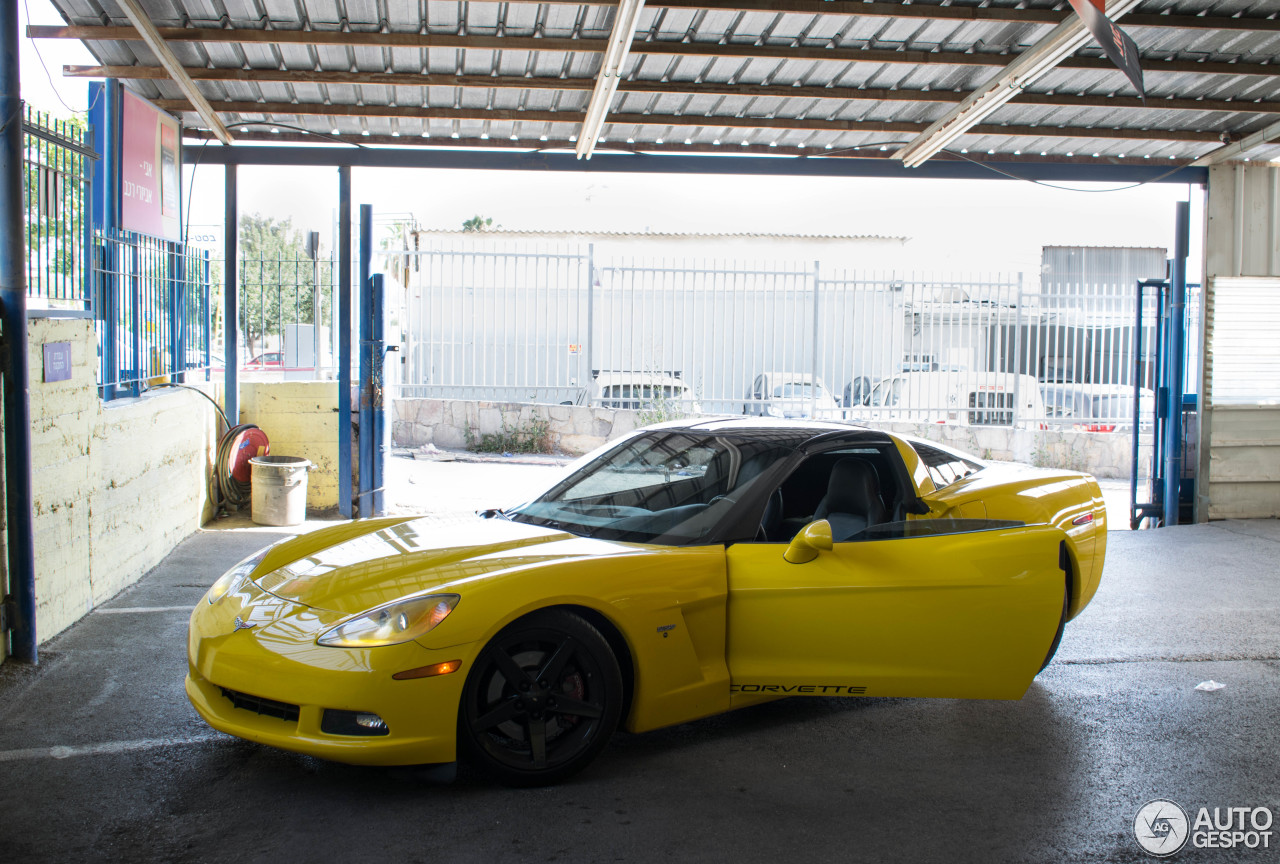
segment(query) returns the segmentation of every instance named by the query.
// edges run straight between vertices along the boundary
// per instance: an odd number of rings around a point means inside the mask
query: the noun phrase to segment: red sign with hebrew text
[[[177,120],[125,88],[123,103],[123,125],[121,188],[121,227],[127,230],[144,233],[174,241],[180,240],[179,124]]]

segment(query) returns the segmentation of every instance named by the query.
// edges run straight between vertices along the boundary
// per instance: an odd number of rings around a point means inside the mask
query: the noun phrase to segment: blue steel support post
[[[226,165],[224,183],[224,409],[229,427],[239,425],[238,370],[238,227],[237,174],[236,165]]]
[[[185,383],[184,371],[186,366],[185,297],[183,274],[184,257],[180,243],[169,243],[170,323],[170,366],[174,383]]]
[[[15,659],[32,663],[38,662],[33,526],[30,515],[33,511],[24,233],[23,150],[19,62],[19,26],[16,2],[0,4],[0,150],[0,320],[4,349],[3,380],[4,450],[7,568],[14,609],[11,651]]]
[[[101,309],[97,315],[104,323],[102,334],[103,358],[103,399],[109,401],[116,397],[122,361],[119,334],[121,323],[121,253],[117,242],[120,206],[121,85],[115,78],[102,82],[100,151],[103,155],[103,169],[97,180],[95,195],[95,210],[100,206],[101,230],[104,240],[100,253],[103,274],[100,285]]]
[[[339,208],[337,328],[338,334],[339,474],[339,507],[341,515],[346,518],[353,518],[352,490],[351,361],[351,167],[341,165],[338,170],[339,178]]]
[[[1171,270],[1169,306],[1166,371],[1167,389],[1164,456],[1165,460],[1163,505],[1164,509],[1163,526],[1177,526],[1179,518],[1182,457],[1182,408],[1185,342],[1186,261],[1189,247],[1189,202],[1177,202],[1175,206],[1175,247]]]
[[[372,515],[379,516],[386,515],[384,493],[384,483],[386,463],[390,449],[387,418],[387,400],[385,383],[386,349],[384,340],[385,322],[385,290],[383,274],[374,274],[371,279],[371,327],[373,374],[372,393],[373,450],[371,487]]]
[[[373,374],[372,350],[372,284],[370,279],[372,246],[372,205],[360,205],[359,271],[359,444],[358,476],[359,480],[358,511],[361,517],[371,516],[373,509],[371,493],[373,488],[375,437],[372,398]]]

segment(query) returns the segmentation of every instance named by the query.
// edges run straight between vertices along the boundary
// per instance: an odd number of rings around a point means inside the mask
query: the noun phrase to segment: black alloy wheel
[[[539,611],[510,624],[483,649],[467,677],[459,717],[459,745],[467,759],[508,786],[538,786],[554,784],[574,774],[589,764],[607,743],[619,721],[624,696],[621,672],[606,639],[591,624],[566,610]]]
[[[1071,575],[1067,575],[1067,583],[1064,587],[1062,611],[1055,635],[1042,664],[1036,674],[1044,671],[1050,664],[1056,654],[1062,640],[1069,611],[1070,591],[1069,587]]]

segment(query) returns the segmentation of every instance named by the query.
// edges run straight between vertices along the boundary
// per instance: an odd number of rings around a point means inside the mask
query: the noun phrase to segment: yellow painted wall
[[[304,457],[315,465],[308,475],[307,507],[316,511],[338,507],[338,383],[334,381],[273,381],[240,384],[241,422],[257,424],[268,435],[272,455]]]
[[[96,385],[97,355],[93,321],[82,319],[31,319],[29,323],[30,402],[32,425],[33,526],[36,570],[37,632],[42,642],[55,635],[92,609],[138,579],[212,515],[209,480],[216,449],[215,415],[212,406],[198,394],[181,390],[157,390],[140,398],[101,403]],[[68,341],[72,354],[72,380],[48,383],[43,382],[43,344]]]

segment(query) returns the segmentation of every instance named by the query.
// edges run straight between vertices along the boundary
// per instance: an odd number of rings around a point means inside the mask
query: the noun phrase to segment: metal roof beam
[[[258,122],[269,126],[275,116],[336,116],[452,120],[484,122],[581,123],[585,116],[583,112],[472,108],[441,108],[418,106],[363,105],[236,102],[213,102],[217,110],[228,113],[264,115],[268,118]],[[645,126],[741,129],[763,129],[918,134],[928,127],[923,123],[692,115],[614,114],[606,121],[613,126]],[[1155,141],[1214,142],[1220,140],[1218,132],[1201,130],[1141,129],[989,124],[972,126],[968,134],[985,135]],[[188,111],[192,108],[182,100],[155,100],[165,110]]]
[[[934,20],[946,21],[1001,22],[1056,25],[1067,19],[1070,11],[992,6],[973,6],[875,2],[856,0],[655,0],[647,5],[653,7],[775,14],[780,13]],[[1280,18],[1272,17],[1211,15],[1131,14],[1126,19],[1130,26],[1172,29],[1280,32]],[[506,2],[542,5],[548,0],[506,0]],[[612,5],[606,0],[594,3],[589,1],[583,5]]]
[[[603,128],[635,35],[639,17],[644,5],[644,0],[620,0],[615,13],[612,28],[600,67],[597,73],[593,90],[578,137],[576,154],[579,159],[590,159],[597,140]]]
[[[1166,164],[1120,164],[1101,159],[1084,164],[1076,162],[1025,162],[938,159],[919,169],[907,169],[895,159],[840,158],[824,153],[797,158],[722,157],[656,154],[637,158],[631,154],[600,151],[591,162],[577,160],[571,152],[557,153],[446,149],[425,146],[389,148],[337,147],[257,147],[207,148],[199,157],[201,164],[245,164],[297,166],[340,165],[383,167],[415,167],[663,174],[814,176],[876,176],[908,179],[937,178],[998,178],[1024,180],[1091,181],[1203,184],[1207,181],[1207,169],[1184,167],[1171,172]],[[194,160],[190,147],[184,147],[183,160]]]
[[[195,83],[184,71],[182,65],[145,13],[135,0],[116,0],[132,22],[138,35],[148,46],[169,75],[191,102],[195,111],[224,144],[232,144],[231,136]]]
[[[442,48],[547,52],[602,52],[607,48],[606,40],[444,35],[412,33],[380,33],[304,30],[247,30],[165,27],[158,30],[165,40],[219,44],[284,44],[387,48]],[[831,48],[823,46],[766,45],[680,41],[646,41],[633,46],[634,54],[660,56],[734,57],[855,63],[1005,67],[1009,60],[1009,54],[850,48]],[[1145,72],[1273,76],[1280,74],[1280,63],[1242,63],[1144,58]],[[76,39],[89,42],[139,39],[131,27],[29,25],[26,32],[30,38]],[[1115,70],[1106,58],[1073,57],[1058,64],[1063,68]]]
[[[1021,91],[1052,70],[1093,37],[1079,17],[1072,15],[1029,49],[1021,53],[999,74],[971,94],[943,117],[933,123],[913,141],[893,155],[909,167],[917,167],[954,142],[1013,98]],[[1114,0],[1106,10],[1113,21],[1137,6],[1141,0]]]
[[[356,72],[341,70],[300,70],[186,67],[185,71],[193,80],[232,81],[256,83],[334,83],[360,85],[568,91],[591,91],[593,79],[505,76]],[[966,99],[967,91],[740,84],[682,81],[631,81],[620,81],[618,92],[634,93],[748,96],[832,100],[956,104]],[[1146,103],[1137,97],[1030,93],[1023,91],[1013,99],[1019,104],[1072,107],[1127,108],[1158,110],[1184,110],[1267,114],[1280,113],[1280,102],[1221,99],[1200,99],[1149,97]],[[169,76],[164,67],[109,65],[105,66],[63,66],[64,76],[80,78],[115,78],[137,80],[167,80]]]

